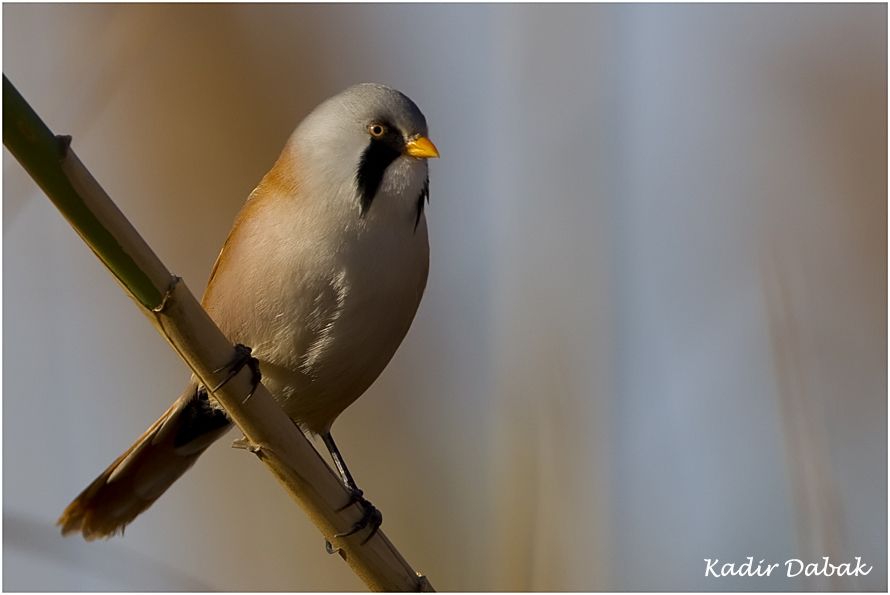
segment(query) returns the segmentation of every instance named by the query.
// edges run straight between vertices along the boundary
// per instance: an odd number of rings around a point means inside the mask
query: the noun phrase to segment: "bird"
[[[374,532],[383,518],[357,486],[330,432],[336,418],[371,386],[390,361],[408,331],[425,290],[429,268],[429,247],[425,205],[429,200],[429,159],[440,157],[437,148],[429,138],[426,118],[414,102],[400,91],[378,83],[360,83],[324,100],[297,125],[274,164],[245,201],[212,268],[201,304],[226,336],[239,346],[242,364],[252,362],[256,375],[295,424],[308,435],[321,437],[352,500],[363,507],[364,515],[349,534],[369,524]],[[155,423],[70,503],[57,521],[63,534],[79,533],[87,540],[115,536],[154,502],[233,424],[209,391],[193,375],[182,394]]]

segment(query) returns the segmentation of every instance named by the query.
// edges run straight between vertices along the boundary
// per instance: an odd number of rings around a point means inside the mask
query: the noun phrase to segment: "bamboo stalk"
[[[215,372],[233,359],[235,350],[182,281],[170,273],[70,148],[70,138],[55,136],[4,75],[3,80],[3,142],[86,242],[205,386],[215,386],[226,372]],[[250,390],[251,374],[246,368],[213,394],[245,435],[247,448],[258,456],[311,519],[329,542],[340,548],[338,552],[370,589],[381,591],[433,591],[428,579],[415,572],[381,530],[362,546],[365,531],[337,541],[334,534],[347,531],[363,516],[356,504],[340,510],[351,498],[342,483],[262,385],[243,403]]]

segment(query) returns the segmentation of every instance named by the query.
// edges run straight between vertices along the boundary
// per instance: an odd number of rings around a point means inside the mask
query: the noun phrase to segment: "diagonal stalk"
[[[69,137],[56,137],[4,75],[3,80],[3,142],[134,300],[205,386],[215,386],[226,372],[220,372],[233,357],[233,347],[180,279],[172,275],[71,150]],[[328,541],[335,543],[340,554],[370,589],[385,591],[433,591],[428,579],[415,572],[381,530],[362,546],[363,532],[340,540],[334,534],[348,531],[363,515],[358,506],[341,507],[352,498],[329,467],[261,384],[246,403],[242,397],[251,390],[251,373],[246,368],[213,394],[245,435],[245,446],[259,457],[305,511]]]

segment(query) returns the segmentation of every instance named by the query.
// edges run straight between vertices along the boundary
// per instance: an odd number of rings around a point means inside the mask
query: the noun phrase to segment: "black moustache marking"
[[[357,183],[360,195],[361,209],[361,216],[365,215],[369,209],[379,188],[386,170],[400,155],[401,151],[385,140],[372,139],[361,158],[356,176]]]
[[[427,177],[424,182],[422,189],[417,200],[417,210],[414,230],[416,231],[418,225],[424,209],[424,203],[429,201],[429,177]]]

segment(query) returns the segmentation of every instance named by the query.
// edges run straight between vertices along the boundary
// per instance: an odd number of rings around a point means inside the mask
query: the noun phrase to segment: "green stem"
[[[3,79],[3,143],[16,158],[91,248],[119,280],[136,298],[145,307],[151,309],[160,304],[163,295],[149,277],[123,248],[111,232],[98,220],[62,169],[62,160],[67,150],[67,140],[54,135],[4,74]]]

